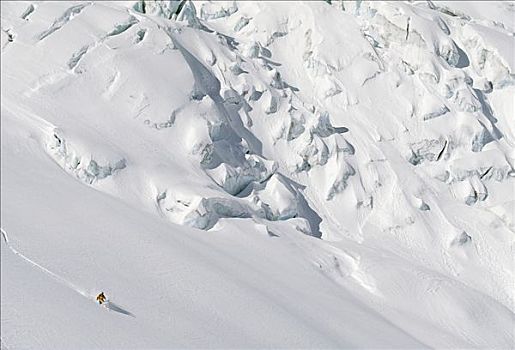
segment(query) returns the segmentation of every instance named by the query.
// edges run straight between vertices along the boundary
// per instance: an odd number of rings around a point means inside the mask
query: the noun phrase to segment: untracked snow
[[[514,2],[394,1],[321,1],[299,2],[215,1],[146,1],[1,2],[1,349],[36,348],[511,348],[515,347],[515,218],[515,41]],[[103,290],[110,302],[99,306],[94,297]]]

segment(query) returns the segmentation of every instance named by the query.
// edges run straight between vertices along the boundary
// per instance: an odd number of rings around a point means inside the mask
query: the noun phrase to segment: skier
[[[96,299],[99,303],[100,304],[101,304],[106,301],[106,298],[103,292],[101,292],[96,298]]]

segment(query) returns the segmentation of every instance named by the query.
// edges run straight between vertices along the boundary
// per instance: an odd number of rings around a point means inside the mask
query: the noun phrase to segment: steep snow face
[[[248,347],[385,348],[457,347],[510,348],[514,343],[515,124],[514,120],[515,62],[514,4],[510,2],[397,2],[361,1],[298,2],[146,1],[112,2],[1,2],[2,241],[2,348]],[[102,289],[110,299],[107,310],[94,305],[94,298]]]

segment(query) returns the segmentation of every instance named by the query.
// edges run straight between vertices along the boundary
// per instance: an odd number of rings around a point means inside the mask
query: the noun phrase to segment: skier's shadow
[[[105,303],[105,307],[109,309],[110,310],[126,315],[133,317],[135,317],[135,315],[119,306],[116,304],[110,301],[109,301]]]

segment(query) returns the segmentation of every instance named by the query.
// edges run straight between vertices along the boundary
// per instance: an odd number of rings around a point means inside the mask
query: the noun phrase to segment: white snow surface
[[[515,43],[513,2],[409,1],[332,1],[305,2],[197,1],[1,2],[1,349],[40,348],[474,348],[505,349],[515,347],[515,219],[515,110]],[[103,290],[110,302],[100,307],[94,297]]]

